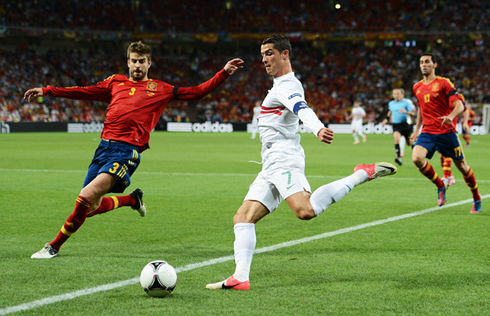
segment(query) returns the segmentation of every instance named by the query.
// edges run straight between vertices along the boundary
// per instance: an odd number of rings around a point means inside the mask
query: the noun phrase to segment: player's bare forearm
[[[43,96],[43,92],[42,88],[34,88],[27,90],[24,95],[24,99],[26,99],[29,101],[33,98]]]
[[[443,124],[449,125],[451,124],[455,117],[459,116],[464,110],[464,106],[462,102],[459,100],[457,100],[457,101],[452,104],[454,104],[454,108],[452,112],[449,115],[445,116],[438,117],[441,121],[441,126],[445,125]]]
[[[322,128],[318,133],[318,135],[317,135],[320,141],[325,143],[330,144],[332,143],[334,137],[334,133],[332,129],[326,128]]]
[[[239,58],[235,58],[227,62],[227,63],[224,67],[225,71],[227,71],[229,75],[233,75],[236,71],[243,68],[244,61],[243,60]]]

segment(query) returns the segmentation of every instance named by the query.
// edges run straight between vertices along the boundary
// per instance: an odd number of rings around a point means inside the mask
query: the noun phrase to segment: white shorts
[[[362,121],[359,122],[351,123],[351,127],[352,131],[361,132],[362,132],[363,126]]]
[[[263,150],[262,154],[263,158],[263,170],[259,173],[254,181],[250,186],[247,194],[243,201],[250,200],[260,201],[271,213],[277,208],[283,200],[296,193],[304,191],[312,192],[304,173],[305,167],[305,162],[304,151],[298,142],[291,147],[291,142],[285,143],[275,143],[272,148]],[[284,148],[280,145],[286,145]]]

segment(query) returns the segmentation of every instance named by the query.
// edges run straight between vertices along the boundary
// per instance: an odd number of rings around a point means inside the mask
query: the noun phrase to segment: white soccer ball
[[[170,294],[174,289],[176,285],[177,279],[177,274],[174,268],[169,264],[165,261],[161,260],[157,260],[149,263],[144,267],[141,273],[140,278],[140,283],[146,293],[151,296],[156,297],[164,297]]]

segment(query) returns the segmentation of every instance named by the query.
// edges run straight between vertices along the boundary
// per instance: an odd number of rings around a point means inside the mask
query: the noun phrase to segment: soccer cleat
[[[455,180],[454,176],[450,176],[448,179],[447,185],[448,187],[454,184],[455,184],[456,181]]]
[[[55,249],[48,243],[39,251],[35,253],[31,256],[31,258],[36,259],[48,259],[53,258],[58,256],[58,251]]]
[[[147,212],[145,203],[143,203],[142,198],[142,197],[144,193],[140,188],[138,188],[133,191],[129,194],[134,198],[135,198],[136,202],[134,206],[132,206],[132,209],[136,210],[140,215],[141,217],[145,217],[145,216]]]
[[[402,158],[400,157],[396,157],[395,160],[396,163],[401,166],[402,164]]]
[[[480,213],[481,209],[481,200],[477,200],[479,201],[473,201],[473,203],[472,207],[470,211],[470,213],[475,214],[476,214]]]
[[[397,168],[393,164],[385,162],[377,162],[379,163],[369,164],[362,164],[358,165],[354,168],[354,172],[358,171],[359,170],[364,170],[368,175],[370,179],[368,180],[371,180],[385,176],[392,175],[396,173],[397,172]]]
[[[367,141],[367,137],[365,134],[363,137],[363,142],[366,142]]]
[[[438,190],[438,206],[443,206],[445,204],[446,200],[446,191],[447,185],[448,184],[444,183],[443,187],[439,189]]]
[[[354,144],[356,144],[356,145],[361,143],[359,141],[355,141]]]
[[[245,281],[239,281],[235,279],[233,275],[232,276],[225,280],[215,283],[211,284],[207,284],[206,287],[208,289],[224,289],[243,290],[249,290],[250,288],[250,282],[249,280]]]

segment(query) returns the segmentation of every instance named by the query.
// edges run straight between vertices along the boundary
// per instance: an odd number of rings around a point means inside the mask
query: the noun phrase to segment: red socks
[[[82,196],[78,196],[76,202],[75,208],[73,212],[69,216],[55,239],[50,243],[54,249],[59,250],[60,248],[67,239],[79,229],[84,222],[87,216],[87,213],[91,205],[91,203]]]
[[[463,176],[466,183],[470,189],[473,195],[473,200],[477,201],[481,199],[481,198],[478,191],[478,186],[473,172],[471,168],[469,168],[468,172],[465,174]]]
[[[91,212],[87,215],[87,217],[91,217],[95,215],[104,213],[123,206],[133,206],[136,202],[134,198],[130,195],[127,195],[123,196],[103,197],[103,198],[99,207],[99,208]]]
[[[443,181],[440,179],[430,163],[427,160],[425,166],[419,169],[419,171],[439,188],[439,189],[443,187],[444,185]]]

